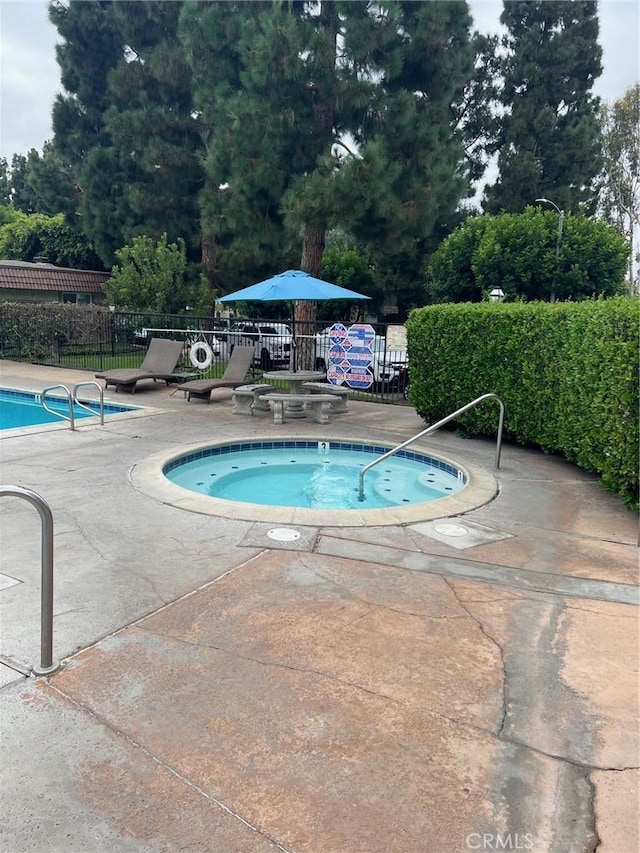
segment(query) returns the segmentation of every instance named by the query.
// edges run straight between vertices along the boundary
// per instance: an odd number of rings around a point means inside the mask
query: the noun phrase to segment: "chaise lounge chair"
[[[199,379],[186,382],[179,386],[180,390],[184,391],[188,401],[193,397],[204,399],[209,403],[212,391],[218,388],[236,388],[244,383],[254,358],[254,346],[235,346],[231,354],[226,368],[221,378],[217,379]]]
[[[135,393],[137,382],[143,379],[164,380],[168,382],[171,379],[184,347],[184,342],[171,339],[152,338],[145,357],[139,369],[114,369],[95,374],[96,378],[104,378],[106,387],[115,386],[116,392],[124,389]]]

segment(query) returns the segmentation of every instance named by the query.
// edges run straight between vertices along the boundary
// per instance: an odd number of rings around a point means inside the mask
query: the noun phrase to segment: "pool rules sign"
[[[355,389],[367,389],[373,384],[373,375],[370,368],[373,360],[373,352],[372,347],[375,337],[375,332],[372,326],[368,324],[356,324],[346,327],[342,324],[336,323],[329,330],[329,366],[327,372],[328,381],[332,384],[339,385],[345,384]]]

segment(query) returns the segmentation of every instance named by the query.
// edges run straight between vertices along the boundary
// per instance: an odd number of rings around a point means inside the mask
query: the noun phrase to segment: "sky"
[[[0,0],[0,155],[10,162],[14,153],[26,155],[31,148],[41,150],[44,143],[52,137],[51,110],[56,94],[61,91],[59,71],[55,56],[55,45],[58,39],[58,33],[48,19],[46,0]],[[640,3],[636,0],[599,0],[600,43],[603,48],[604,73],[594,85],[594,93],[609,102],[619,99],[631,85],[640,80]],[[503,0],[469,0],[475,28],[484,33],[497,31]]]

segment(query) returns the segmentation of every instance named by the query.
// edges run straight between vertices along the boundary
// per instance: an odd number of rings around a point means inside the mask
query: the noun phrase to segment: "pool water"
[[[52,423],[68,423],[64,419],[47,412],[42,406],[38,395],[34,393],[7,389],[0,389],[0,430],[5,430],[23,427],[37,426]],[[68,416],[69,410],[67,399],[47,394],[47,405],[52,409]],[[137,407],[124,406],[105,404],[104,409],[105,415],[137,410]],[[74,417],[80,419],[93,416],[85,409],[74,405]],[[86,404],[93,410],[95,415],[99,414],[99,403],[87,402]]]
[[[365,501],[359,501],[359,473],[362,467],[390,449],[385,447],[341,442],[292,441],[288,442],[260,442],[258,446],[249,443],[206,448],[173,460],[163,468],[164,475],[177,485],[194,492],[227,500],[270,505],[332,509],[378,508],[427,502],[453,494],[467,484],[464,473],[449,463],[418,453],[402,451],[370,469],[364,476]]]

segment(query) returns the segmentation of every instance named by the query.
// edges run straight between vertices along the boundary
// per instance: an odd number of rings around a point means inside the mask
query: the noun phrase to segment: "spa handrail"
[[[500,461],[502,438],[502,433],[504,421],[504,405],[499,397],[493,393],[487,393],[477,398],[414,436],[365,465],[359,472],[359,501],[364,501],[364,476],[366,472],[379,463],[421,438],[435,431],[457,417],[485,400],[494,399],[498,402],[500,409],[499,421],[497,435],[495,466],[497,470],[500,465]]]

